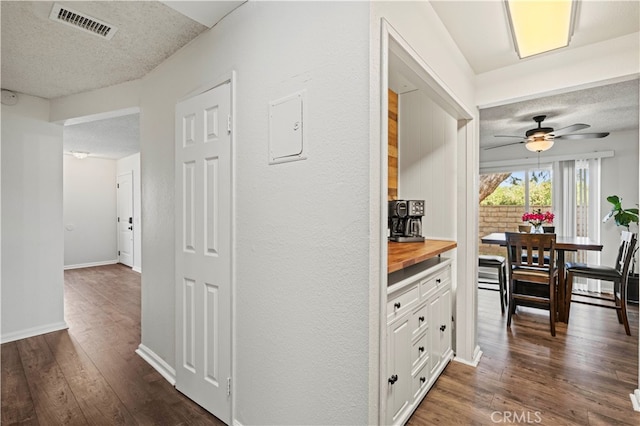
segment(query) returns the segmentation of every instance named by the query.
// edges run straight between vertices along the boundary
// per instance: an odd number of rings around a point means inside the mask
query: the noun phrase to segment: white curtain
[[[600,241],[600,222],[599,218],[600,204],[600,158],[584,160],[571,160],[554,162],[554,204],[556,212],[556,231],[558,235],[575,236],[585,236],[594,241]],[[574,253],[567,253],[566,260],[594,264],[600,264],[600,252],[594,251],[579,251]],[[574,284],[574,290],[606,291],[609,289],[601,288],[600,280],[584,280],[578,279]]]
[[[553,202],[555,213],[554,223],[556,227],[556,234],[569,236],[576,235],[576,189],[575,160],[556,161],[553,166],[553,182],[554,186],[553,197]]]
[[[601,158],[583,160],[588,162],[588,201],[587,235],[592,241],[600,242],[600,228],[601,224],[600,211],[600,205],[601,195],[600,191],[601,171]],[[593,280],[588,280],[588,291],[596,291],[613,292],[613,284],[607,281]],[[592,264],[600,264],[601,260],[601,252],[597,251],[586,251],[586,262]]]

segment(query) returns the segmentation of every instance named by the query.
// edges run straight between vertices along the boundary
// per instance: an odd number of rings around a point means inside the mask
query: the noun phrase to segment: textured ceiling
[[[207,28],[162,3],[154,1],[115,2],[101,1],[59,2],[60,4],[115,26],[119,29],[110,41],[48,19],[54,2],[46,1],[1,1],[1,70],[2,88],[50,99],[139,79]]]
[[[57,3],[115,26],[118,30],[111,41],[50,20],[49,15],[54,3],[49,1],[3,1],[1,3],[1,88],[22,93],[49,99],[60,97],[139,79],[243,2],[239,1],[194,2],[118,1],[61,1]],[[90,152],[91,157],[118,159],[139,152],[139,114],[124,116],[64,127],[63,148],[65,153],[72,151]]]
[[[243,1],[208,2],[106,1],[63,1],[58,3],[119,27],[112,41],[106,41],[92,35],[49,20],[53,1],[11,1],[1,0],[1,75],[2,88],[45,98],[55,98],[141,78],[173,53],[241,4]],[[480,110],[480,145],[497,144],[493,134],[519,134],[535,126],[532,116],[542,114],[549,116],[544,124],[557,128],[580,122],[592,125],[586,132],[614,131],[638,126],[638,80],[600,89],[592,89]],[[502,1],[467,1],[435,0],[431,4],[477,74],[519,62],[512,44]],[[639,31],[640,1],[583,1],[580,5],[576,29],[570,46],[559,52]],[[119,158],[138,150],[137,116],[123,117],[65,128],[65,151],[75,150],[88,151],[106,158]],[[136,141],[125,135],[124,127],[128,124],[135,127]],[[182,14],[168,6],[179,2]],[[126,148],[121,145],[128,140],[132,145]],[[98,139],[104,139],[102,147]]]
[[[63,130],[63,137],[64,153],[74,151],[89,152],[92,157],[112,159],[119,159],[139,152],[139,114],[133,114],[113,118],[94,121],[86,123],[65,126]]]
[[[613,132],[639,129],[639,79],[581,90],[499,106],[480,110],[480,146],[484,148],[519,140],[515,138],[497,138],[493,135],[524,135],[527,130],[538,127],[532,118],[537,115],[547,115],[542,127],[558,129],[578,123],[589,124],[590,128],[575,133]],[[498,149],[522,149],[522,145],[515,145]]]

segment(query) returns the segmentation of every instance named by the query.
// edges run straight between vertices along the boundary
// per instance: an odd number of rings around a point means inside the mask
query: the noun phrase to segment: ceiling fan
[[[603,138],[609,135],[609,132],[593,133],[571,133],[573,132],[586,129],[590,127],[590,125],[578,123],[556,130],[550,127],[542,127],[542,123],[547,115],[539,115],[532,118],[538,124],[537,128],[530,129],[525,132],[525,136],[499,135],[494,135],[497,137],[518,138],[523,140],[499,145],[491,146],[484,149],[487,150],[512,145],[525,143],[525,147],[532,152],[541,152],[550,149],[553,145],[555,139],[586,139]]]

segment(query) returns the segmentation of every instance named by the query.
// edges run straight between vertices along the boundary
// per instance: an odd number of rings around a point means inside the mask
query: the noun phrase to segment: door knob
[[[394,374],[394,375],[391,376],[388,380],[388,382],[392,385],[398,380],[398,376]]]
[[[127,228],[130,230],[131,230],[134,228],[131,226]]]
[[[440,327],[440,331],[445,331],[446,327],[446,325],[441,325]]]

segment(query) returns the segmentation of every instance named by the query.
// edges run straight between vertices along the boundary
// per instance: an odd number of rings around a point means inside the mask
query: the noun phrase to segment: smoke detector
[[[49,16],[51,20],[73,27],[108,40],[111,40],[117,31],[117,27],[100,20],[62,5],[54,3],[53,7]]]

